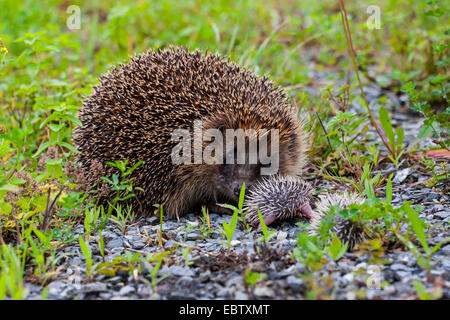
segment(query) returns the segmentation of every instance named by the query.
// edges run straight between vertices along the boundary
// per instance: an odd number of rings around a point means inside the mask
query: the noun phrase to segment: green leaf
[[[61,164],[63,159],[61,158],[51,159],[53,158],[49,158],[47,159],[46,160],[46,164],[53,166],[55,165],[59,165]]]
[[[427,268],[427,263],[425,259],[420,252],[416,246],[410,241],[400,234],[396,232],[395,233],[396,237],[402,241],[404,245],[408,247],[408,248],[412,253],[416,259],[418,263],[422,268],[426,270]]]
[[[336,261],[340,259],[345,253],[346,252],[348,247],[348,243],[346,243],[343,245],[342,246],[342,241],[336,236],[334,236],[330,245],[329,251],[334,261]]]
[[[50,241],[48,237],[43,233],[37,229],[33,229],[33,231],[44,245],[48,246],[46,247],[50,246]]]
[[[431,298],[429,294],[427,293],[426,288],[420,281],[416,280],[414,280],[413,283],[414,289],[415,287],[416,292],[421,300],[431,300]]]
[[[104,259],[104,241],[101,230],[98,230],[99,236],[98,245],[99,243],[99,249],[102,256]]]
[[[404,130],[400,128],[399,128],[397,129],[396,130],[397,136],[396,153],[397,157],[399,155],[402,149],[403,142],[404,136]]]
[[[261,213],[259,209],[258,208],[258,212],[257,210],[259,221],[260,221],[261,229],[264,235],[268,234],[267,233],[267,227]]]
[[[0,190],[2,191],[17,192],[19,191],[19,187],[18,187],[15,185],[10,184],[7,184],[0,186]]]
[[[416,211],[411,208],[409,203],[405,203],[404,208],[412,227],[414,230],[416,235],[425,251],[425,252],[429,253],[429,248],[427,243],[424,228],[422,222],[418,215]]]
[[[56,132],[60,131],[64,126],[65,128],[65,123],[60,123],[59,125],[55,124],[50,124],[48,125],[51,131]]]
[[[389,141],[390,146],[395,150],[394,148],[396,144],[395,141],[395,135],[392,127],[391,120],[389,116],[388,112],[384,107],[380,107],[379,115],[379,119],[382,126]]]
[[[393,174],[391,173],[388,180],[386,187],[386,203],[390,205],[392,201],[392,182]]]
[[[54,141],[50,142],[51,141],[46,141],[48,142],[45,142],[40,146],[38,150],[32,157],[32,158],[36,158],[45,150],[49,147],[56,144],[58,142]]]
[[[431,136],[433,132],[433,127],[430,125],[426,125],[424,124],[420,130],[418,135],[416,141],[427,137]]]
[[[80,153],[80,151],[79,151],[74,147],[70,144],[66,142],[59,142],[59,145],[62,147],[64,147],[68,149],[74,153]]]
[[[233,211],[234,213],[234,211],[238,211],[238,207],[237,209],[235,206],[228,204],[217,204],[221,207],[229,209]]]
[[[242,211],[243,204],[244,200],[245,192],[245,182],[243,182],[240,192],[238,205],[239,211]]]
[[[235,229],[237,224],[238,216],[238,212],[236,209],[233,214],[232,218],[230,222],[230,228],[232,229],[233,233]]]
[[[86,259],[86,264],[87,268],[86,272],[89,277],[91,273],[90,271],[92,266],[92,252],[90,247],[88,243],[85,242],[81,235],[79,237],[79,242],[82,252]]]
[[[433,254],[441,248],[442,246],[447,244],[450,243],[450,237],[447,237],[445,240],[438,244],[433,247],[430,254]]]

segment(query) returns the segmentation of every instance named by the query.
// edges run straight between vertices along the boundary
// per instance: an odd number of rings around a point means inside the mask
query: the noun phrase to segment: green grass
[[[72,129],[80,123],[76,116],[84,98],[98,82],[98,77],[112,66],[125,61],[132,55],[154,48],[180,45],[219,53],[261,75],[266,74],[277,84],[285,87],[292,104],[298,106],[301,116],[307,119],[313,136],[312,165],[318,168],[317,175],[340,181],[349,180],[348,184],[365,189],[367,167],[377,168],[382,161],[389,161],[387,152],[367,140],[367,131],[370,126],[368,113],[351,114],[346,110],[351,102],[362,99],[351,90],[357,83],[337,1],[208,1],[204,0],[106,1],[77,1],[81,11],[80,30],[68,30],[67,2],[51,0],[33,1],[3,0],[0,12],[0,184],[0,241],[1,247],[0,298],[24,299],[27,294],[23,287],[24,277],[32,275],[44,284],[55,275],[55,249],[68,244],[88,240],[89,233],[100,233],[105,220],[98,225],[96,219],[103,216],[85,194],[78,190],[72,162],[76,151],[71,142]],[[363,85],[373,81],[393,92],[405,92],[410,95],[413,109],[421,114],[425,121],[417,140],[432,136],[438,148],[448,152],[449,143],[448,72],[449,3],[444,1],[396,1],[379,0],[382,30],[368,30],[366,8],[373,3],[369,1],[348,2],[346,9],[359,71]],[[417,152],[426,152],[415,145],[406,150],[402,143],[402,133],[390,125],[390,117],[383,111],[371,110],[378,116],[391,146],[395,151],[391,159],[397,165]],[[110,181],[119,195],[132,194],[131,184],[117,176]],[[87,236],[75,237],[72,228],[85,222]],[[423,157],[417,160],[434,172],[439,164]],[[156,274],[160,264],[159,259],[152,270],[153,287],[159,280]],[[125,214],[119,221],[124,231],[131,216]],[[428,183],[437,185],[443,179],[436,174]],[[86,241],[83,252],[88,257],[90,244]],[[311,76],[312,71],[321,73],[320,80]],[[312,95],[307,87],[313,87],[320,94]],[[115,205],[104,209],[108,213],[117,209]],[[84,220],[85,212],[93,215]]]

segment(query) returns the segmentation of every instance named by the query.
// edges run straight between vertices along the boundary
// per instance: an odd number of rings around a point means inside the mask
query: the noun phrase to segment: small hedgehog
[[[361,204],[366,200],[355,193],[348,193],[346,192],[342,194],[326,194],[318,196],[320,200],[316,203],[316,207],[313,212],[308,230],[309,235],[316,235],[321,222],[332,206],[338,206],[343,209],[347,208],[351,204]],[[360,243],[364,240],[363,227],[357,223],[351,220],[344,219],[339,216],[335,218],[336,225],[331,230],[335,231],[337,236],[343,243],[348,242],[348,251],[352,250],[355,245]]]
[[[295,110],[288,104],[286,94],[265,77],[259,77],[252,72],[214,54],[203,54],[197,50],[192,52],[182,48],[172,48],[159,51],[151,51],[134,57],[127,63],[114,68],[100,78],[100,82],[85,101],[78,115],[82,125],[74,129],[74,144],[80,152],[77,156],[77,162],[85,177],[85,184],[92,190],[100,190],[98,202],[105,205],[116,195],[102,184],[101,176],[111,177],[116,169],[106,165],[107,162],[129,160],[129,165],[135,165],[139,160],[144,162],[132,173],[133,185],[139,188],[135,196],[125,201],[140,214],[153,214],[155,204],[163,204],[166,215],[174,217],[206,205],[213,211],[217,211],[217,203],[236,203],[243,181],[249,187],[263,175],[262,169],[269,167],[277,170],[270,174],[301,175],[306,159],[309,139]],[[252,132],[244,136],[245,150],[224,148],[241,137],[235,136],[217,139],[220,134],[208,140],[207,135],[212,129],[224,134],[230,130]],[[266,137],[269,158],[274,161],[252,161],[251,142]],[[180,136],[173,136],[178,129],[187,134],[189,141],[180,148]],[[174,155],[174,150],[183,151],[182,162]],[[206,161],[201,157],[208,151],[214,161]],[[208,141],[212,140],[216,144],[213,152]],[[221,146],[226,150],[222,155],[219,151]],[[200,134],[200,140],[195,140],[196,134]],[[186,157],[184,151],[192,151]],[[227,161],[221,161],[226,156]]]
[[[262,179],[255,183],[250,191],[246,195],[244,201],[244,210],[248,210],[246,217],[246,221],[252,226],[257,227],[260,223],[259,217],[257,211],[259,209],[265,224],[268,225],[278,219],[285,219],[297,216],[305,216],[311,219],[312,210],[309,204],[311,198],[312,186],[300,177],[292,176],[274,175]]]

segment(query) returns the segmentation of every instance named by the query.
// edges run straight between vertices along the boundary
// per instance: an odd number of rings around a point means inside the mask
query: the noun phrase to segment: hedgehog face
[[[223,194],[226,197],[235,201],[238,201],[239,195],[244,182],[247,190],[249,190],[254,183],[259,177],[259,165],[243,164],[224,164],[219,169],[219,174],[218,178],[219,184],[219,192]]]

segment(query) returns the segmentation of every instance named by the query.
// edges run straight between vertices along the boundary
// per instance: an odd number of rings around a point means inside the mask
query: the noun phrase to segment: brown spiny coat
[[[220,198],[217,190],[219,165],[173,165],[170,156],[172,149],[177,143],[171,140],[172,130],[181,128],[192,130],[194,120],[203,120],[205,130],[209,128],[254,129],[280,129],[280,174],[299,175],[305,163],[308,146],[308,139],[296,114],[287,103],[285,94],[265,77],[258,77],[254,73],[214,54],[203,54],[198,50],[190,52],[186,49],[171,48],[159,51],[151,51],[134,57],[127,63],[114,68],[100,78],[100,85],[95,86],[92,93],[84,102],[79,115],[82,125],[74,130],[74,143],[80,152],[77,160],[84,172],[90,189],[100,182],[100,175],[111,176],[113,169],[104,164],[108,161],[129,159],[131,165],[141,160],[145,162],[133,172],[134,186],[144,189],[128,202],[142,214],[154,213],[154,204],[164,204],[165,211],[172,215],[182,214],[196,205]],[[106,191],[99,200],[105,203],[114,194]],[[102,170],[92,169],[94,163],[102,165]]]

